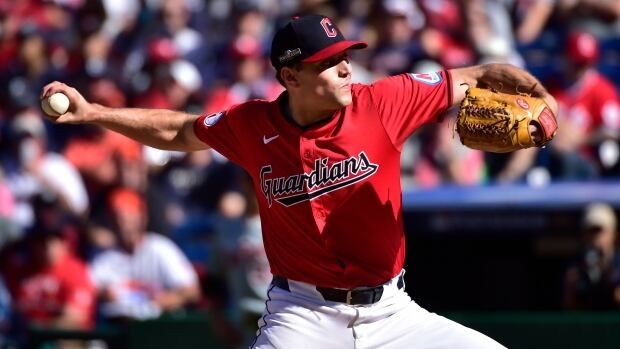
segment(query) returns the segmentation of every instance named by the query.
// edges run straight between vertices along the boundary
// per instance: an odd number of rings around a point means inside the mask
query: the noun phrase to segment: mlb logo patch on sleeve
[[[209,127],[215,125],[224,114],[224,112],[220,112],[209,115],[204,120],[204,122],[205,126]]]
[[[430,73],[410,73],[409,75],[415,80],[423,83],[429,85],[435,85],[441,82],[442,81],[442,77],[440,73],[438,72],[434,72]]]

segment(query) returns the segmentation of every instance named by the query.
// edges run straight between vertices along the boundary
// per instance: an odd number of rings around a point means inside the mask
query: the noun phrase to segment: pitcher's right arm
[[[200,116],[177,111],[162,109],[121,108],[111,108],[89,102],[74,88],[60,82],[55,81],[45,86],[42,91],[41,99],[46,98],[57,92],[63,93],[70,99],[70,106],[68,112],[57,117],[47,115],[53,122],[74,124],[85,123],[95,124],[120,133],[141,143],[156,148],[168,150],[189,151],[208,149],[209,147],[196,136],[193,127],[195,120]]]

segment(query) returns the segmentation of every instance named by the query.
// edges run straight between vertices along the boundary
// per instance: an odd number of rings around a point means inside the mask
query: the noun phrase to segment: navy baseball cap
[[[318,15],[308,15],[300,17],[295,17],[287,24],[276,32],[272,42],[270,58],[273,66],[277,69],[300,62],[314,62],[322,60],[343,51],[350,49],[361,49],[367,47],[366,42],[346,40],[340,31],[329,17]]]

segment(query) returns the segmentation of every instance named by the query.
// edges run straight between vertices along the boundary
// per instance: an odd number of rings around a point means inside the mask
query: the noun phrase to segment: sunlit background
[[[616,215],[620,205],[620,99],[620,0],[204,0],[0,0],[0,344],[2,348],[245,348],[253,339],[271,275],[263,247],[256,203],[248,175],[215,151],[184,153],[155,150],[93,125],[54,125],[43,118],[38,99],[42,86],[57,79],[75,87],[90,101],[113,107],[167,108],[195,113],[214,113],[253,98],[275,99],[282,90],[267,59],[273,31],[294,15],[316,12],[333,18],[347,38],[366,41],[368,49],[351,52],[354,80],[363,84],[401,72],[429,72],[491,62],[507,62],[530,70],[560,102],[559,133],[550,146],[503,155],[488,154],[462,147],[453,130],[455,111],[448,111],[442,123],[424,126],[409,139],[402,154],[403,213],[407,237],[406,290],[422,306],[482,331],[510,348],[620,348],[620,255],[616,250]],[[133,247],[133,257],[114,252],[120,245]],[[141,283],[128,277],[129,270],[143,276]]]

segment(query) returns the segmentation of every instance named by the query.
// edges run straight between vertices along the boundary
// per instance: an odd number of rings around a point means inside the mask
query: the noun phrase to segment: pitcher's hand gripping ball
[[[67,112],[70,106],[70,102],[67,96],[63,93],[57,92],[50,96],[41,100],[41,107],[44,112],[48,115],[53,117],[57,117]]]
[[[557,131],[557,122],[553,113],[542,98],[532,97],[526,94],[508,94],[489,89],[479,88],[468,88],[466,96],[461,103],[458,114],[456,129],[462,143],[468,147],[490,152],[503,153],[535,146],[539,147],[543,146],[553,139]],[[529,124],[534,124],[542,135],[536,141],[530,132]]]

